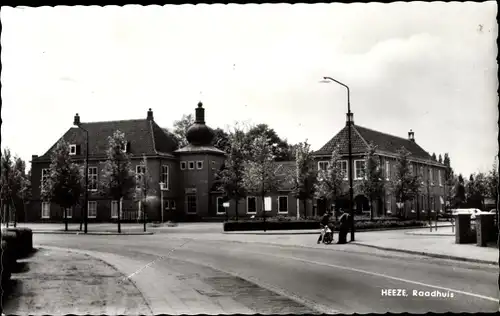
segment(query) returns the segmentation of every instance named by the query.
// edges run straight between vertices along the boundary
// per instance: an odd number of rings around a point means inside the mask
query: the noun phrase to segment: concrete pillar
[[[477,246],[484,247],[486,246],[488,242],[495,240],[495,229],[494,220],[495,214],[489,213],[480,214],[476,215],[476,242]]]
[[[455,216],[455,231],[456,243],[459,244],[469,243],[471,227],[470,223],[470,219],[471,215],[469,214],[458,214],[456,215]]]

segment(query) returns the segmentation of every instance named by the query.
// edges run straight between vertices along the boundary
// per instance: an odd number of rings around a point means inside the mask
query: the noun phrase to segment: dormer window
[[[186,168],[186,161],[181,161],[180,165],[180,169],[183,170],[187,169]]]
[[[69,155],[76,155],[77,151],[77,146],[76,144],[72,144],[70,145],[69,146]]]
[[[189,170],[193,170],[195,165],[194,162],[195,161],[189,161],[188,164],[188,168]]]

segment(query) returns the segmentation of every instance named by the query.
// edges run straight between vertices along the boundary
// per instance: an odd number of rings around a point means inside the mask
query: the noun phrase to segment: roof
[[[155,155],[160,153],[172,155],[176,145],[175,141],[172,136],[168,134],[152,120],[144,119],[137,119],[133,120],[127,120],[81,123],[81,127],[89,132],[89,156],[100,156],[105,155],[108,147],[108,137],[112,136],[115,131],[119,130],[124,133],[126,139],[129,144],[129,150],[131,155]],[[82,156],[85,153],[86,133],[81,129],[77,127],[71,127],[61,138],[69,143],[74,144],[81,145]],[[46,153],[38,159],[49,158],[57,143],[57,141]]]
[[[363,153],[367,151],[370,143],[372,143],[377,146],[377,151],[386,153],[395,154],[404,146],[410,153],[410,157],[427,160],[431,160],[431,156],[415,142],[408,139],[395,136],[357,125],[352,125],[353,130],[352,137],[352,153]],[[348,155],[348,127],[347,125],[320,149],[313,154],[318,155],[330,155],[335,147],[335,146],[340,145],[340,155]]]
[[[220,150],[213,146],[200,146],[189,144],[188,145],[175,151],[175,153],[190,153],[194,154],[199,153],[211,153],[215,154],[226,155],[225,151]]]

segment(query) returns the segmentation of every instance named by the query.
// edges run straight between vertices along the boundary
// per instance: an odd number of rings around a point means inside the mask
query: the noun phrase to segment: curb
[[[411,254],[424,256],[437,258],[442,259],[447,259],[451,260],[468,262],[486,264],[494,265],[498,265],[497,261],[482,260],[478,259],[466,258],[455,256],[438,254],[426,252],[400,249],[377,246],[359,243],[354,241],[352,244],[372,248],[388,251],[398,252]]]
[[[296,235],[315,234],[319,234],[320,228],[319,228],[314,232],[302,232],[298,229],[297,232],[284,233],[280,233],[275,231],[271,232],[257,233],[253,231],[227,231],[229,232],[224,231],[221,233],[231,235],[231,234],[238,235]],[[355,232],[364,232],[387,231],[405,230],[414,229],[426,229],[431,228],[428,226],[419,226],[415,227],[405,227],[387,228],[383,228],[363,229],[355,230]],[[446,225],[438,226],[438,228],[443,227],[452,227],[452,225]],[[447,236],[455,236],[453,235],[444,235]]]
[[[152,235],[155,233],[153,232],[124,232],[120,233],[112,232],[87,232],[87,234],[83,233],[85,232],[75,231],[33,231],[33,234],[54,234],[75,235],[118,235],[116,236],[125,235]]]
[[[405,232],[405,235],[420,236],[447,236],[447,237],[451,236],[455,236],[455,234],[451,234],[437,233],[428,233],[430,234],[421,233]]]

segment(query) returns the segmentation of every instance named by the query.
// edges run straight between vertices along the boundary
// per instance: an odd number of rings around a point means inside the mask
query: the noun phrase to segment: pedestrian
[[[320,244],[323,239],[324,235],[326,231],[326,227],[328,226],[330,222],[331,212],[329,211],[327,211],[322,217],[320,221],[320,225],[322,229],[318,240],[317,243]],[[332,238],[333,236],[333,229],[332,231]]]
[[[340,207],[339,212],[341,215],[339,219],[340,224],[339,227],[339,231],[338,244],[345,244],[346,242],[346,238],[348,230],[348,226],[349,214],[345,212]]]

